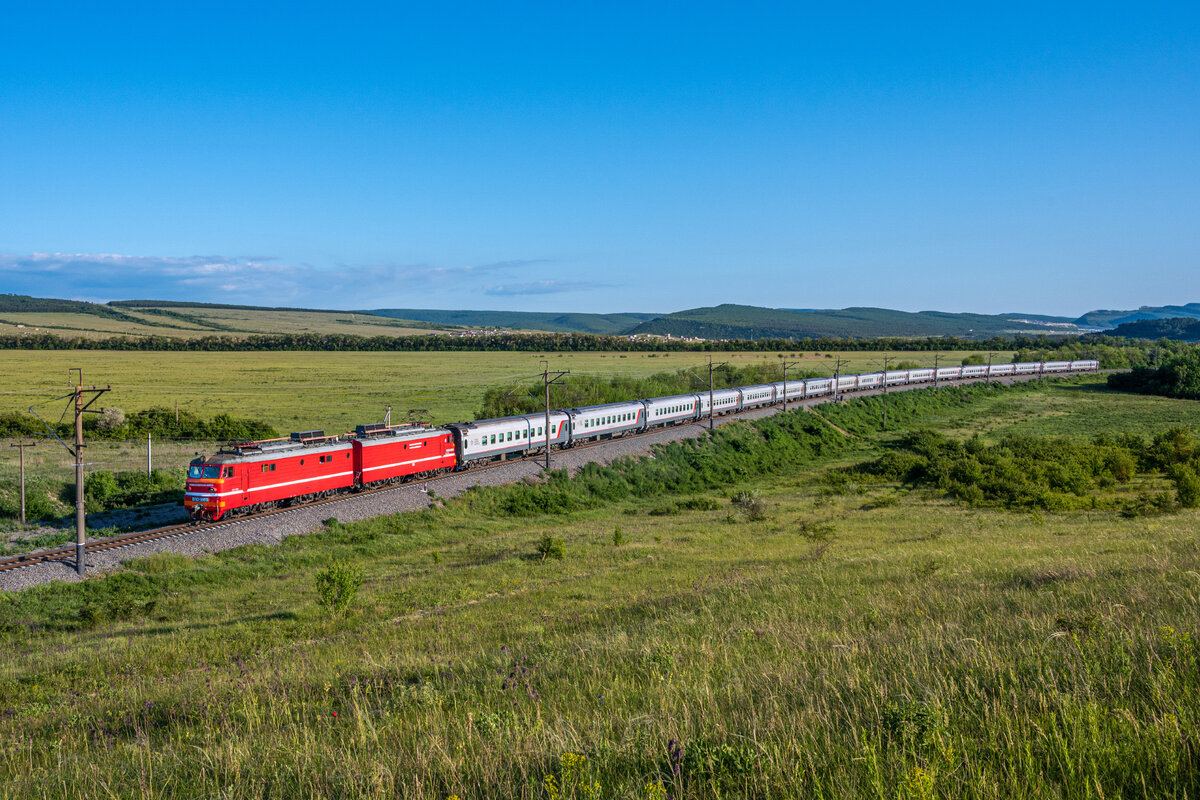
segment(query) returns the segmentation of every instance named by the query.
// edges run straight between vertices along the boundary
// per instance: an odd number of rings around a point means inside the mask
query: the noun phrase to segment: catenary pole
[[[882,430],[887,431],[887,412],[888,408],[887,401],[887,390],[888,386],[887,375],[891,358],[886,356],[883,359],[883,376],[882,381],[883,385],[882,392]]]
[[[790,367],[797,366],[800,362],[788,362],[785,359],[782,366],[783,370],[783,412],[787,412],[787,404],[788,400],[787,395],[787,371]]]
[[[78,384],[72,385],[75,416],[75,427],[74,448],[76,485],[75,489],[76,509],[76,568],[79,575],[86,574],[86,521],[83,450],[85,446],[83,435],[83,416],[103,393],[110,391],[110,387],[100,388],[94,386],[85,388],[82,384],[83,380],[81,368],[71,368],[68,373],[78,373]],[[91,399],[85,402],[85,394],[92,394]]]
[[[571,371],[557,371],[552,374],[549,369],[549,361],[541,361],[544,367],[542,375],[544,386],[544,404],[545,420],[544,424],[545,438],[545,467],[548,472],[551,468],[551,444],[552,440],[550,422],[550,385],[568,375]]]
[[[833,388],[833,401],[838,403],[839,395],[840,372],[841,367],[849,363],[848,360],[844,360],[838,357],[835,364],[835,372]]]

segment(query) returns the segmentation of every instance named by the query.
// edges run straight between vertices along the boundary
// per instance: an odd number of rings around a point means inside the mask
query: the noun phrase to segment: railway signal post
[[[542,361],[544,368],[542,376],[544,384],[545,422],[545,448],[546,470],[551,470],[551,447],[550,408],[549,389],[550,385],[565,377],[571,371],[558,371],[551,373],[548,368],[550,362]]]
[[[36,446],[37,442],[22,442],[10,444],[10,447],[15,447],[19,449],[20,494],[20,524],[26,524],[26,502],[25,479],[24,450],[28,447],[32,447]]]

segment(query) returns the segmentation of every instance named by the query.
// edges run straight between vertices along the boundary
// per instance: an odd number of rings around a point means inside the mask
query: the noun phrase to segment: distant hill
[[[1183,305],[1171,305],[1158,307],[1144,306],[1134,310],[1103,310],[1089,311],[1074,321],[1082,327],[1091,327],[1104,329],[1111,328],[1127,323],[1143,320],[1188,318],[1193,319],[1200,319],[1200,303],[1190,303]]]
[[[1112,335],[1132,338],[1155,339],[1163,338],[1184,341],[1200,341],[1200,318],[1169,318],[1167,319],[1147,319],[1122,323],[1105,333]]]
[[[123,319],[126,315],[112,308],[107,305],[83,301],[43,298],[12,294],[0,294],[0,313],[84,313],[114,319]]]
[[[634,312],[608,314],[523,312],[415,309],[376,309],[363,312],[376,315],[446,325],[464,326],[470,328],[496,328],[558,332],[578,332],[605,335],[622,334],[642,323],[657,318],[659,314]]]
[[[801,311],[726,304],[720,306],[700,308],[668,314],[638,325],[628,332],[714,339],[743,338],[898,337],[954,336],[977,338],[1018,333],[1073,333],[1078,331],[1069,318],[1022,314],[990,315],[928,311],[907,312],[876,308]]]
[[[247,305],[178,301],[136,300],[110,301],[104,305],[111,307],[144,308],[186,308],[251,311],[279,311],[330,313],[345,314],[345,310],[289,307],[271,307]]]
[[[194,338],[213,335],[235,337],[277,334],[294,334],[374,336],[392,336],[447,331],[446,326],[348,311],[265,307],[223,304],[143,300],[115,301],[105,304],[0,293],[0,333],[25,335],[44,334],[92,339],[105,339],[118,336]]]

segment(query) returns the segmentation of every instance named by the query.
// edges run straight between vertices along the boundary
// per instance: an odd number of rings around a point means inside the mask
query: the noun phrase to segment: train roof
[[[449,429],[445,427],[430,427],[422,425],[415,425],[388,427],[381,424],[357,426],[356,432],[350,435],[350,440],[361,442],[364,446],[375,444],[423,438],[449,433]]]
[[[287,442],[265,443],[260,447],[252,443],[231,445],[223,448],[213,455],[195,459],[190,463],[215,465],[226,464],[249,463],[299,456],[343,451],[351,447],[351,443],[334,437],[322,443],[309,445]]]
[[[643,400],[633,400],[627,401],[580,407],[575,407],[569,410],[575,412],[589,412],[622,407],[636,406],[641,404]]]
[[[487,425],[510,422],[521,420],[527,421],[530,420],[544,419],[546,412],[542,411],[521,415],[515,415],[504,417],[453,423],[449,423],[444,427],[455,429],[471,429]],[[551,410],[549,413],[552,418],[557,415],[562,416],[568,416],[564,410]]]

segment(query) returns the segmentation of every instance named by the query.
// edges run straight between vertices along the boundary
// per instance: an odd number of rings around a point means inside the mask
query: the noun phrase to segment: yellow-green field
[[[153,406],[175,407],[209,417],[221,413],[262,420],[282,430],[317,429],[340,432],[361,423],[381,420],[386,406],[393,406],[393,420],[404,419],[410,409],[426,409],[434,423],[473,419],[486,388],[529,379],[541,370],[540,361],[549,360],[552,369],[604,376],[641,376],[703,365],[708,357],[701,353],[575,353],[437,352],[404,353],[252,352],[1,351],[0,362],[0,412],[22,410],[32,405],[57,419],[63,403],[50,400],[64,393],[69,367],[82,367],[86,384],[111,385],[114,390],[101,403],[122,408],[128,414]],[[800,368],[832,375],[836,356],[845,360],[844,373],[879,369],[883,352],[815,353],[787,353],[788,361],[801,361]],[[744,365],[759,361],[780,364],[782,353],[719,353],[715,360]],[[942,363],[958,364],[967,352],[943,353]],[[902,354],[903,359],[932,363],[932,354]]]
[[[216,309],[184,307],[169,309],[186,317],[164,316],[133,308],[120,308],[121,312],[142,322],[109,318],[83,313],[60,312],[0,313],[0,335],[25,333],[49,333],[66,337],[101,339],[117,336],[162,336],[184,338],[213,335],[238,337],[257,334],[340,334],[364,336],[395,336],[426,333],[447,328],[425,323],[390,319],[346,312],[294,311],[267,311],[244,309]],[[199,322],[185,318],[194,316]]]

